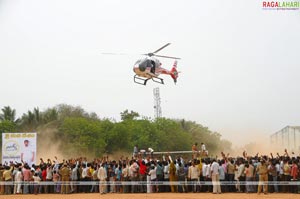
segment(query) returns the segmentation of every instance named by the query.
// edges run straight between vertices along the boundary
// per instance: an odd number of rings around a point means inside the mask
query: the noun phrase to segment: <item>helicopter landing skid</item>
[[[134,82],[138,84],[145,85],[146,85],[147,81],[151,79],[155,82],[157,83],[164,84],[164,82],[162,78],[155,77],[149,78],[143,78],[136,75],[134,77]]]

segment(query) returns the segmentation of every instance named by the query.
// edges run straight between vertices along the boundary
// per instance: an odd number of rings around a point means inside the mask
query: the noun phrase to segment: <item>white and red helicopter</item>
[[[157,83],[164,84],[164,79],[159,77],[159,75],[163,74],[170,75],[173,79],[175,84],[176,84],[178,76],[177,66],[177,62],[180,58],[176,57],[157,55],[156,53],[160,51],[171,44],[172,43],[167,43],[167,44],[163,46],[152,53],[142,54],[147,56],[146,57],[138,60],[134,65],[133,70],[135,74],[134,77],[134,82],[138,84],[145,85],[146,85],[148,80],[152,80]],[[173,66],[170,70],[161,67],[161,63],[156,57],[168,58],[173,59],[175,60]],[[114,53],[103,53],[101,54],[118,55],[127,55],[122,53],[118,54]]]
[[[176,84],[178,76],[177,65],[177,60],[181,58],[176,57],[157,55],[156,53],[160,51],[171,44],[172,43],[167,43],[167,44],[163,46],[157,50],[151,53],[145,54],[148,57],[141,59],[136,62],[133,68],[133,70],[135,73],[134,78],[134,82],[138,84],[146,85],[148,80],[152,79],[153,81],[157,83],[164,84],[163,78],[157,77],[162,74],[170,75],[173,79],[175,84]],[[173,66],[170,70],[161,67],[161,63],[156,57],[175,59]]]

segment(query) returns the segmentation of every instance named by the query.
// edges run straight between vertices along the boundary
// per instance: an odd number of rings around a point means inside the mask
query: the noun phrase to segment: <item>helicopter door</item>
[[[151,71],[154,75],[155,73],[155,66],[156,68],[155,63],[153,60],[150,61],[151,65]]]

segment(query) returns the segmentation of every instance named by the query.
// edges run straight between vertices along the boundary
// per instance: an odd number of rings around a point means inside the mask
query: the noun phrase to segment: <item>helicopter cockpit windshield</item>
[[[155,65],[154,61],[153,61],[149,59],[142,59],[144,60],[139,60],[136,62],[136,66],[137,64],[138,66],[140,70],[140,71],[144,71],[148,68],[150,68],[152,73],[156,72],[155,71]]]
[[[142,60],[140,59],[136,61],[134,65],[138,65]]]

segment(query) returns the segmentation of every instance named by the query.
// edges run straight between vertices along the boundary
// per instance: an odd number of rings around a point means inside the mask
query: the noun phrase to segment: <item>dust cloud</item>
[[[37,133],[38,133],[37,138],[37,162],[35,163],[39,163],[41,157],[46,163],[48,158],[49,159],[52,161],[55,160],[55,155],[58,159],[58,161],[62,161],[65,158],[64,155],[60,149],[60,147],[62,143],[62,141],[57,139],[57,137],[55,137],[56,131],[57,133],[57,128],[48,127],[40,129],[39,129]]]
[[[257,153],[260,157],[262,155],[266,155],[270,156],[271,152],[273,156],[276,157],[278,152],[280,156],[285,154],[284,149],[283,147],[272,144],[271,145],[271,141],[270,136],[273,132],[265,130],[251,129],[247,131],[233,131],[233,129],[224,129],[222,135],[223,138],[231,142],[232,144],[232,150],[224,151],[225,154],[230,153],[230,156],[235,157],[239,156],[243,156],[243,152],[245,151],[246,152],[248,156],[255,156]]]

